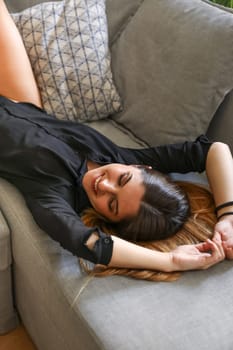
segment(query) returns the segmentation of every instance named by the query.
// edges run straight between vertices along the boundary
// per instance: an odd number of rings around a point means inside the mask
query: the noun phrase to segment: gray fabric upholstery
[[[18,191],[12,186],[5,181],[1,179],[0,195],[4,216],[8,218],[8,222],[11,232],[15,232],[12,236],[12,250],[14,258],[14,276],[16,304],[22,319],[34,339],[39,338],[39,349],[58,349],[64,343],[63,349],[72,349],[73,338],[77,336],[76,344],[81,343],[84,349],[92,349],[95,342],[90,336],[89,329],[84,327],[80,319],[80,315],[76,314],[72,309],[72,305],[66,300],[70,298],[70,292],[76,296],[81,292],[83,285],[85,285],[86,277],[80,270],[77,258],[68,252],[63,250],[38,228],[26,206],[24,200]],[[62,340],[63,336],[70,329],[71,334],[70,339],[70,344]],[[47,334],[55,338],[52,344],[46,343],[45,339]],[[56,333],[59,328],[59,334]]]
[[[210,271],[186,273],[179,281],[171,284],[143,282],[119,277],[106,278],[102,279],[88,277],[81,272],[76,258],[62,249],[35,225],[29,211],[25,208],[23,198],[13,187],[2,180],[1,185],[1,206],[8,219],[9,226],[14,233],[12,242],[15,267],[16,303],[23,320],[39,348],[45,350],[78,348],[83,349],[154,349],[155,344],[162,349],[167,349],[171,348],[179,350],[190,348],[193,343],[200,349],[207,349],[208,345],[205,340],[206,333],[211,334],[211,343],[212,349],[228,349],[233,343],[229,334],[231,319],[233,312],[222,304],[230,305],[231,301],[232,279],[232,262],[225,262],[215,267]],[[135,336],[140,333],[140,337]],[[214,347],[214,343],[219,345]]]
[[[232,263],[226,261],[216,266],[210,270],[186,273],[176,283],[154,283],[130,279],[122,277],[100,278],[89,277],[81,271],[77,259],[61,248],[36,226],[29,212],[25,206],[23,198],[13,186],[1,179],[0,186],[1,206],[12,232],[14,232],[12,245],[15,262],[14,268],[16,301],[17,307],[24,323],[39,349],[44,350],[53,350],[58,349],[69,350],[77,348],[81,350],[97,349],[122,350],[140,349],[153,350],[153,348],[182,350],[198,348],[204,350],[210,347],[214,350],[230,350],[233,345],[233,339],[231,333],[233,309],[229,308],[232,299],[230,291],[233,287],[232,273],[233,269]]]
[[[10,11],[15,12],[20,11],[24,9],[35,5],[39,3],[48,2],[47,0],[20,0],[22,1],[14,0],[8,0],[4,2],[7,4],[7,5]]]
[[[1,300],[0,307],[0,335],[7,333],[15,328],[18,324],[18,316],[16,311],[14,308],[13,300],[12,285],[12,274],[11,267],[8,267],[8,268],[2,271],[0,271],[0,302]]]
[[[187,139],[193,139],[206,131],[213,116],[225,96],[233,87],[233,35],[233,14],[197,0],[178,0],[171,1],[155,0],[147,0],[142,3],[112,47],[113,68],[119,92],[123,99],[124,109],[120,114],[114,116],[115,119],[135,131],[136,135],[151,145],[177,142]]]
[[[16,324],[15,312],[13,305],[13,294],[16,308],[34,342],[39,350],[142,350],[197,350],[233,350],[232,328],[233,318],[232,298],[233,282],[233,262],[226,261],[206,271],[189,272],[182,275],[181,279],[173,283],[155,283],[135,280],[123,277],[95,278],[87,276],[81,269],[77,259],[54,242],[36,225],[20,193],[11,185],[2,179],[0,180],[0,239],[0,331],[6,332]],[[106,0],[109,29],[109,38],[111,47],[115,46],[129,24],[134,25],[134,18],[143,3],[147,6],[152,0]],[[149,140],[141,140],[138,126],[135,130],[130,123],[122,122],[121,117],[91,123],[90,125],[107,135],[119,144],[130,147],[143,147]],[[231,92],[220,106],[209,127],[208,133],[216,140],[228,141],[233,147],[232,128],[233,96]],[[16,11],[42,1],[24,0],[7,0],[8,6]],[[116,80],[119,84],[120,63],[115,49],[113,67]],[[163,2],[176,4],[183,3],[183,0],[153,0],[161,5]],[[192,174],[188,174],[185,179],[195,181],[205,181]],[[13,269],[14,283],[12,288],[11,273],[11,253],[13,258]],[[194,7],[205,3],[200,0],[192,1]],[[146,107],[144,112],[150,113],[150,109]],[[230,14],[223,12],[227,19]],[[225,51],[233,49],[226,46]],[[125,71],[126,79],[129,71]],[[134,96],[137,103],[138,96]],[[149,128],[148,120],[145,124]],[[135,115],[139,116],[140,110]]]
[[[0,210],[0,334],[3,334],[8,331],[12,329],[16,326],[18,322],[16,313],[14,309],[13,301],[12,286],[12,280],[11,265],[12,261],[10,241],[10,233],[9,228]]]
[[[216,350],[221,349],[230,350],[233,345],[231,321],[232,323],[233,311],[231,305],[232,297],[228,292],[233,288],[232,275],[232,263],[226,261],[211,271],[186,273],[177,283],[157,283],[141,282],[122,278],[96,279],[92,281],[81,295],[78,306],[88,323],[95,331],[103,341],[103,349],[119,350],[152,350],[156,349],[163,350],[180,350],[195,349],[206,350],[210,348]]]
[[[128,24],[137,11],[143,1],[144,0],[110,0],[106,0],[106,9],[108,21],[109,38],[109,42],[110,46],[110,48],[116,39],[117,39]]]

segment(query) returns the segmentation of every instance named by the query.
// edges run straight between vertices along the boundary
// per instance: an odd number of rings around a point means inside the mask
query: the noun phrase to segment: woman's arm
[[[216,233],[213,241],[209,241],[206,243],[194,246],[183,246],[170,253],[163,253],[149,250],[122,240],[117,237],[113,237],[114,243],[113,254],[110,263],[111,266],[135,268],[142,268],[155,270],[168,271],[199,269],[207,268],[215,264],[223,259],[225,255],[229,258],[233,259],[233,214],[222,218],[216,226]],[[206,170],[211,189],[212,189],[215,201],[217,206],[228,201],[233,201],[233,183],[232,179],[233,169],[233,162],[231,153],[229,147],[222,143],[217,142],[212,144],[207,155]],[[233,204],[232,207],[222,209],[219,214],[228,211],[233,211]],[[209,250],[213,251],[211,255],[206,254]]]
[[[195,245],[186,245],[180,246],[173,251],[167,253],[151,250],[134,244],[113,236],[112,238],[114,242],[112,257],[109,266],[116,267],[124,267],[138,269],[145,269],[162,271],[166,272],[202,269],[206,269],[223,260],[225,256],[221,241],[215,242],[209,240],[206,242]]]
[[[64,199],[59,196],[56,192],[51,190],[47,191],[25,195],[26,202],[35,220],[41,228],[53,239],[60,243],[62,247],[79,256],[98,264],[105,264],[110,266],[131,268],[138,269],[147,269],[163,271],[178,271],[198,269],[205,269],[224,259],[224,252],[221,243],[211,242],[204,243],[197,245],[181,246],[172,252],[166,253],[155,251],[133,244],[114,236],[110,237],[99,231],[95,233],[96,228],[89,228],[84,225],[77,214]]]
[[[215,201],[216,207],[224,203],[233,201],[233,161],[231,152],[229,148],[225,143],[215,142],[210,148],[207,158],[206,167],[206,171],[209,182]],[[224,215],[219,221],[215,227],[216,233],[220,233],[221,235],[226,256],[229,259],[233,259],[233,215]],[[219,217],[223,214],[229,212],[233,212],[233,205],[231,205],[218,210],[217,216]]]
[[[31,67],[22,39],[8,11],[3,0],[0,0],[0,94],[13,100],[18,101],[30,102],[35,104],[41,108],[41,101],[39,92]]]
[[[155,251],[133,244],[114,236],[110,237],[102,232],[99,231],[95,233],[96,228],[89,228],[84,225],[80,218],[70,205],[54,191],[50,190],[48,191],[30,194],[25,195],[26,202],[35,220],[41,228],[53,239],[60,243],[62,247],[79,256],[98,264],[105,264],[110,266],[140,269],[146,269],[164,271],[178,271],[198,269],[205,269],[224,259],[224,252],[221,243],[214,242],[204,243],[197,245],[181,246],[172,252],[166,253]]]
[[[233,201],[233,163],[232,156],[231,152],[229,148],[226,144],[219,142],[214,142],[210,148],[207,156],[206,165],[206,172],[210,186],[214,196],[216,206],[229,201]],[[219,215],[224,212],[233,210],[233,204],[232,207],[225,208],[219,211]]]

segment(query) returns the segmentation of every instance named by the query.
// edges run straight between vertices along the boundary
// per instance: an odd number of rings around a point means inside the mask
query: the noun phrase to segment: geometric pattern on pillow
[[[108,32],[105,8],[105,0],[65,0],[57,2],[42,3],[12,15],[22,37],[41,94],[43,106],[46,111],[60,119],[66,119],[84,121],[96,120],[105,118],[121,109],[120,99],[113,81],[111,66],[111,59],[108,44]]]

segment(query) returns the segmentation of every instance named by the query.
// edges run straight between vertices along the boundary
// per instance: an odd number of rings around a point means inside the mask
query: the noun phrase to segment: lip
[[[92,182],[92,187],[93,191],[95,194],[96,196],[98,193],[98,185],[102,177],[102,175],[98,175],[100,176],[95,177]]]

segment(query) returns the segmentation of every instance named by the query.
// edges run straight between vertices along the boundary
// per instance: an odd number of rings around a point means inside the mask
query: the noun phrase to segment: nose
[[[106,178],[102,180],[101,180],[98,185],[98,190],[102,193],[109,193],[116,194],[117,189],[115,185]]]

